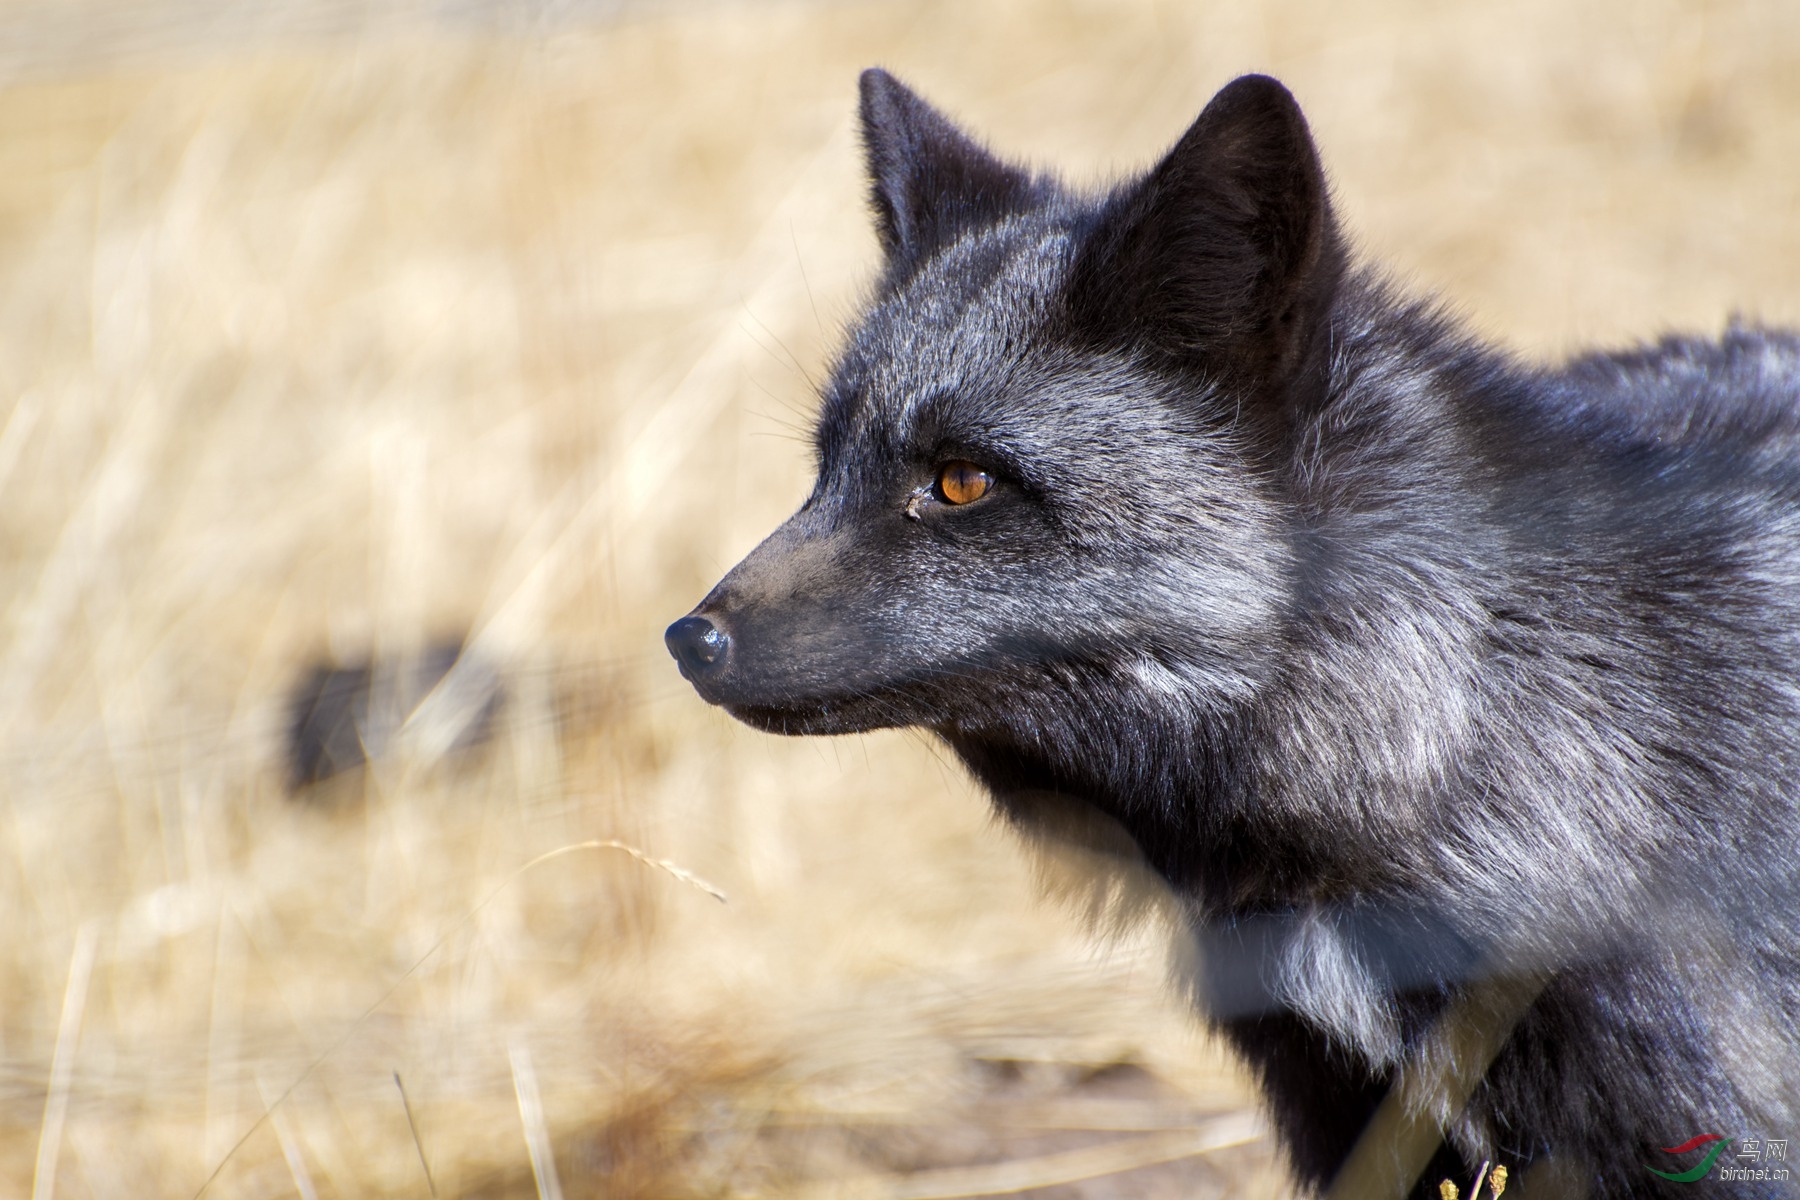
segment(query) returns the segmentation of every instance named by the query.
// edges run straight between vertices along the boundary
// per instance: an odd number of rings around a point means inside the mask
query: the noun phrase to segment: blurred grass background
[[[1365,251],[1535,357],[1677,329],[1716,331],[1729,313],[1800,322],[1800,15],[1789,3],[1556,2],[842,3],[760,0],[605,5],[8,0],[0,6],[0,1190],[14,1196],[969,1196],[1258,1196],[1285,1192],[1244,1081],[1167,993],[1157,921],[1101,937],[985,811],[985,802],[925,739],[903,734],[792,742],[749,732],[697,702],[665,657],[659,633],[805,494],[812,385],[875,268],[852,120],[856,71],[886,64],[1004,151],[1090,183],[1150,161],[1233,74],[1267,69],[1292,85],[1313,120],[1345,219]],[[291,689],[312,663],[400,655],[466,632],[507,689],[493,741],[474,757],[395,753],[296,802],[284,793],[281,736]],[[729,897],[610,846],[611,839],[673,863]]]

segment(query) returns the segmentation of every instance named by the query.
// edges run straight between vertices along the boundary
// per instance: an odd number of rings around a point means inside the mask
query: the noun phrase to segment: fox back
[[[1337,1178],[1386,1095],[1424,1077],[1443,1020],[1499,988],[1519,998],[1457,1093],[1414,1086],[1405,1103],[1445,1137],[1425,1182],[1493,1158],[1517,1170],[1548,1161],[1595,1196],[1795,1195],[1786,1181],[1667,1183],[1691,1161],[1659,1151],[1698,1131],[1784,1139],[1800,1121],[1800,337],[1748,327],[1535,369],[1472,339],[1431,304],[1405,299],[1347,252],[1308,126],[1289,92],[1264,76],[1231,82],[1149,173],[1089,194],[997,159],[883,71],[863,75],[861,110],[882,273],[824,388],[812,495],[668,634],[669,647],[702,697],[757,727],[790,735],[922,726],[953,749],[1006,815],[1028,827],[1075,807],[1121,829],[1178,900],[1199,943],[1194,998],[1256,1070],[1298,1178],[1316,1188]]]

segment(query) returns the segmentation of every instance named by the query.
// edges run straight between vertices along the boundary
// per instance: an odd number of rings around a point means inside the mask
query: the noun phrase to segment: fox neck
[[[1338,874],[1309,840],[1269,820],[1257,801],[1249,710],[1217,711],[1192,724],[1146,710],[1134,714],[1133,734],[1095,748],[1094,739],[1109,736],[1096,726],[1092,699],[1034,704],[1029,718],[963,723],[937,731],[989,793],[1001,815],[1025,830],[1038,833],[1047,817],[1063,814],[1071,801],[1091,808],[1127,833],[1146,863],[1178,893],[1210,914],[1231,915],[1286,910],[1306,901],[1318,881]]]

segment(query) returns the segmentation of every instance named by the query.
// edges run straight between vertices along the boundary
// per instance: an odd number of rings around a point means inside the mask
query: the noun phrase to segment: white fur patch
[[[1275,992],[1283,1002],[1329,1034],[1364,1054],[1376,1067],[1396,1062],[1403,1047],[1398,1022],[1389,997],[1333,923],[1315,909],[1299,921],[1279,958]]]
[[[1132,676],[1150,693],[1177,700],[1187,700],[1193,696],[1193,688],[1182,676],[1161,663],[1151,659],[1137,659],[1131,663],[1129,669]]]

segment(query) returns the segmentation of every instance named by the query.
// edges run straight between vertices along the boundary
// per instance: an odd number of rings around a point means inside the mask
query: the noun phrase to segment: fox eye
[[[963,505],[971,503],[983,497],[992,486],[993,477],[976,465],[967,461],[958,460],[946,464],[940,469],[936,483],[937,492],[945,502],[954,505]]]

